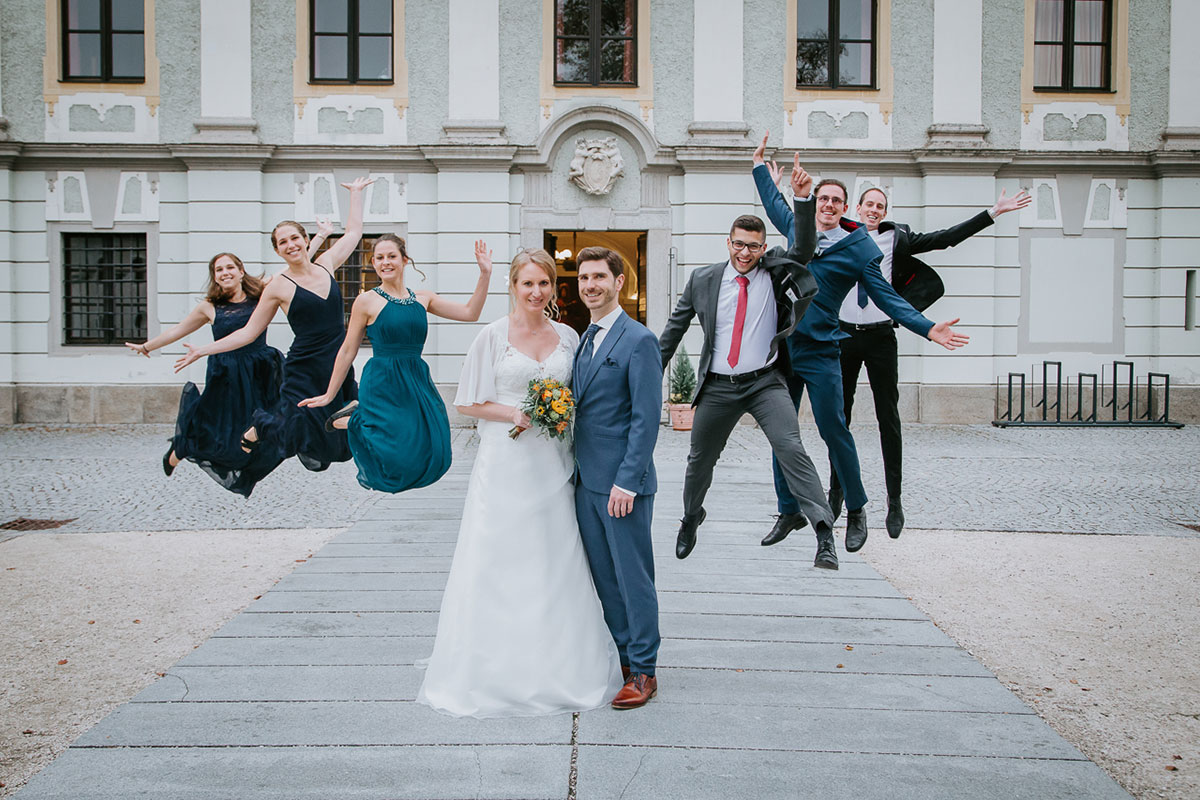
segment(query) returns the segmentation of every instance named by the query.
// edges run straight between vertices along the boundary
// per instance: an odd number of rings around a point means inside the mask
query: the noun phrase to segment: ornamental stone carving
[[[616,143],[616,137],[607,137],[603,139],[577,139],[575,153],[569,167],[568,178],[580,188],[589,194],[596,195],[605,195],[610,192],[618,179],[624,175],[623,161]]]

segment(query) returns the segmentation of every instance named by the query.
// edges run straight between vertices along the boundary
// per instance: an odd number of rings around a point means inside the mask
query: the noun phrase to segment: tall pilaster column
[[[748,131],[743,112],[744,74],[742,30],[744,13],[743,3],[724,0],[694,0],[693,65],[693,120],[688,129],[694,139],[741,144]]]
[[[500,118],[499,62],[499,0],[449,0],[449,30],[448,119],[443,127],[447,140],[458,142],[504,143],[504,125]]]
[[[1164,146],[1168,149],[1200,150],[1200,62],[1191,49],[1194,45],[1195,35],[1200,28],[1200,3],[1183,0],[1173,0],[1171,4],[1170,39],[1168,125],[1163,134]]]
[[[200,0],[201,98],[201,117],[194,122],[198,141],[258,142],[257,125],[253,119],[252,102],[251,0]]]
[[[988,130],[982,123],[982,32],[983,0],[934,0],[934,35],[932,124],[928,130],[930,147],[978,147],[983,145]]]

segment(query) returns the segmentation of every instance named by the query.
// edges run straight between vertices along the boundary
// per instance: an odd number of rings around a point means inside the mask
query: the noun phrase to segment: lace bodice
[[[527,394],[529,381],[539,377],[556,379],[566,384],[570,382],[575,350],[578,344],[578,336],[572,328],[555,322],[554,327],[559,336],[559,343],[545,359],[539,362],[519,350],[508,341],[508,320],[507,316],[486,326],[471,346],[464,364],[455,405],[467,405],[492,401],[508,405],[521,405]]]
[[[551,378],[568,385],[572,377],[573,351],[560,337],[560,343],[545,360],[538,362],[506,342],[503,352],[496,366],[496,388],[500,403],[518,405],[523,402],[528,392],[528,385],[531,380],[538,378]]]

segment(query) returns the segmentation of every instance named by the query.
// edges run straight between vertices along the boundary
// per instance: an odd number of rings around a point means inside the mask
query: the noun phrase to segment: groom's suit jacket
[[[805,265],[815,252],[815,201],[795,203],[793,244],[788,251],[778,246],[767,252],[760,260],[758,267],[766,270],[770,276],[776,303],[776,331],[771,341],[770,354],[777,357],[786,375],[790,372],[789,350],[783,343],[796,328],[818,292],[818,284]],[[661,363],[664,368],[668,365],[692,318],[698,315],[704,335],[704,343],[700,356],[697,388],[693,405],[698,401],[712,361],[717,319],[718,298],[727,260],[697,269],[690,277],[661,337]]]
[[[587,490],[607,495],[615,485],[641,496],[656,493],[656,475],[652,458],[658,432],[662,405],[662,371],[657,338],[648,329],[622,312],[594,353],[589,365],[580,370],[578,355],[572,384],[576,402],[576,419],[574,431],[577,479]]]

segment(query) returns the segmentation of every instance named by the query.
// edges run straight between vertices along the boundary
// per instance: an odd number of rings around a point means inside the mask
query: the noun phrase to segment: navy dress
[[[225,488],[246,497],[250,495],[256,482],[276,467],[280,461],[264,453],[246,454],[240,447],[240,435],[249,425],[256,409],[272,406],[278,402],[283,360],[280,351],[267,345],[265,332],[253,342],[235,351],[216,354],[208,358],[204,393],[200,392],[194,383],[188,382],[183,388],[172,446],[177,458],[190,460]],[[258,298],[248,298],[242,302],[214,304],[213,339],[217,340],[244,327],[258,304]]]
[[[357,397],[357,387],[352,367],[332,403],[322,408],[298,407],[299,400],[325,394],[337,355],[345,335],[342,296],[337,283],[330,274],[329,294],[323,299],[297,283],[287,318],[295,337],[286,357],[278,402],[254,413],[252,422],[260,444],[254,449],[281,460],[296,456],[304,467],[312,471],[323,471],[333,462],[348,462],[352,457],[344,430],[325,431],[325,423],[329,416]],[[292,280],[285,274],[280,277]]]
[[[363,369],[359,405],[350,419],[348,429],[349,442],[358,470],[358,482],[366,488],[394,493],[429,485],[444,475],[451,464],[450,430],[445,406],[432,381],[428,367],[421,357],[428,330],[427,312],[409,289],[408,298],[398,299],[375,287],[375,292],[388,301],[367,330],[373,349],[372,357]]]

